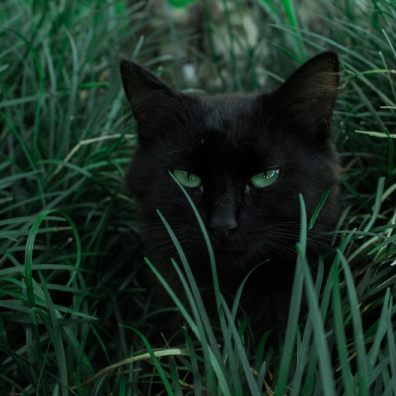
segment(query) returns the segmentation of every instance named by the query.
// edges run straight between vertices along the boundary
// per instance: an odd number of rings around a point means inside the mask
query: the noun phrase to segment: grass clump
[[[94,394],[151,395],[159,383],[167,394],[278,395],[392,395],[396,394],[395,289],[396,247],[396,164],[395,145],[396,75],[395,29],[396,5],[391,2],[320,1],[313,7],[300,8],[292,1],[283,1],[281,7],[267,0],[233,2],[225,0],[215,13],[210,2],[200,2],[203,23],[195,31],[172,17],[172,5],[160,9],[152,1],[131,4],[127,1],[29,2],[3,1],[0,6],[0,153],[0,394]],[[344,87],[338,101],[333,130],[343,164],[342,189],[343,209],[334,236],[334,257],[329,274],[325,276],[322,263],[314,276],[304,253],[308,223],[301,198],[301,226],[297,265],[287,330],[279,349],[269,347],[264,340],[257,348],[251,346],[245,324],[235,321],[241,289],[232,307],[227,306],[219,288],[215,286],[222,338],[211,326],[183,250],[174,237],[180,255],[173,265],[183,284],[189,306],[184,306],[155,268],[155,263],[142,263],[136,231],[134,202],[124,191],[123,176],[136,142],[133,120],[129,121],[118,75],[118,61],[121,55],[145,63],[183,88],[208,91],[255,90],[263,83],[275,85],[301,61],[325,48],[337,50],[342,62]],[[154,348],[140,331],[153,313],[147,295],[138,282],[139,268],[148,264],[161,281],[188,325],[183,330],[186,342],[184,348]],[[195,80],[181,79],[178,70],[186,65],[196,71]],[[308,307],[307,317],[300,315],[302,303]],[[323,17],[314,16],[318,6]]]

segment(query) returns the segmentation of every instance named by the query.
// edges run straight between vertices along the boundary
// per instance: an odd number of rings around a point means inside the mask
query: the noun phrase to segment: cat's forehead
[[[218,131],[231,132],[251,122],[254,115],[255,109],[256,97],[252,95],[232,94],[220,95],[201,98],[199,108],[201,119],[206,130],[214,130]]]
[[[273,162],[274,150],[264,126],[265,122],[262,118],[257,101],[257,96],[235,94],[237,95],[222,95],[207,97],[201,97],[195,119],[196,123],[192,138],[185,147],[188,147],[188,156],[194,163],[198,163],[206,168],[217,169],[226,169],[231,172],[233,168],[242,168],[242,164],[250,164],[253,168],[258,167],[263,162]]]

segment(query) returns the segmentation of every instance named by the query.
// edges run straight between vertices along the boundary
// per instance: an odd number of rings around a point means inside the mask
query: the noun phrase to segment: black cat
[[[298,238],[300,219],[299,194],[303,194],[309,218],[327,189],[333,187],[310,235],[309,251],[312,258],[326,248],[326,237],[317,237],[332,228],[337,216],[337,183],[339,175],[338,156],[330,140],[330,120],[339,84],[337,55],[326,51],[308,61],[274,92],[253,94],[227,94],[212,96],[192,96],[175,91],[147,70],[132,62],[121,61],[121,72],[124,88],[137,122],[138,146],[127,175],[127,183],[140,208],[142,240],[148,256],[171,283],[175,283],[169,257],[178,258],[170,238],[156,211],[157,208],[168,221],[183,247],[198,284],[202,288],[209,287],[212,283],[205,243],[192,209],[174,178],[187,190],[205,224],[213,246],[222,289],[231,296],[250,269],[262,262],[246,286],[242,306],[251,318],[255,333],[259,334],[284,318],[294,272],[295,244]]]

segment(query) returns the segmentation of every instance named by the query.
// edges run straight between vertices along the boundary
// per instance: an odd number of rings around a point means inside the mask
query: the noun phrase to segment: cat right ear
[[[148,70],[133,62],[126,60],[121,60],[120,69],[124,90],[132,108],[136,119],[138,123],[144,120],[145,116],[161,107],[161,103],[166,103],[167,98],[174,98],[178,94]]]
[[[285,122],[292,130],[299,129],[307,136],[321,139],[328,138],[330,133],[329,122],[333,109],[337,93],[339,92],[339,69],[338,58],[336,54],[332,52],[324,52],[314,57],[304,64],[287,79],[285,83],[272,94],[272,101],[278,121]]]

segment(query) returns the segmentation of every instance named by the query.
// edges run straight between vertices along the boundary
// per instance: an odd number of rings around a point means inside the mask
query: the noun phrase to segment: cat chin
[[[238,268],[245,267],[246,261],[246,257],[244,253],[242,252],[233,252],[233,253],[225,251],[215,251],[215,255],[217,268],[221,269],[226,268]]]
[[[243,269],[245,270],[253,267],[261,262],[266,261],[266,258],[256,256],[251,252],[249,248],[236,248],[232,250],[219,249],[215,249],[215,255],[217,267],[219,270],[223,270],[224,268],[231,269]]]

